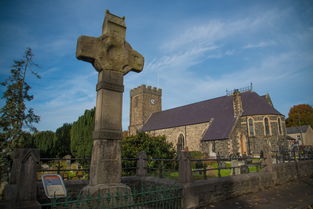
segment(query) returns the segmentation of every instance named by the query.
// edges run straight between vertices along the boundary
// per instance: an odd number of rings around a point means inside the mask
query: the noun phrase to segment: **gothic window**
[[[278,126],[279,134],[282,135],[282,129],[281,124],[281,120],[282,119],[278,118]]]
[[[178,140],[177,147],[178,151],[184,150],[185,145],[183,144],[185,143],[184,139],[184,135],[182,134],[180,134],[178,138]]]
[[[264,118],[265,133],[266,136],[269,136],[270,135],[270,131],[269,122],[268,118]]]
[[[251,118],[249,118],[248,122],[249,130],[249,134],[250,136],[254,136],[255,134],[254,130],[254,126],[253,119]]]

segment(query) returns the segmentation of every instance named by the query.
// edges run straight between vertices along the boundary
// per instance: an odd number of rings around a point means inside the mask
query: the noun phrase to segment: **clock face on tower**
[[[155,99],[151,99],[150,102],[151,104],[155,104]]]

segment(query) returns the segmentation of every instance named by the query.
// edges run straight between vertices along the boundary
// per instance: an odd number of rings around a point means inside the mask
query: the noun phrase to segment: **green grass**
[[[177,170],[173,169],[169,169],[162,172],[162,178],[166,178],[173,179],[177,180],[179,178],[179,174]],[[221,178],[222,177],[231,176],[232,171],[231,166],[231,162],[226,162],[225,165],[225,169],[220,169]],[[219,177],[218,174],[218,170],[209,170],[211,171],[206,171],[206,178],[214,178]],[[203,172],[192,172],[193,179],[196,180],[200,180],[205,179],[204,174]],[[218,164],[215,160],[215,162],[207,162],[203,164],[208,168],[218,168]],[[147,175],[150,176],[159,177],[160,175],[158,170],[150,170]],[[249,172],[251,173],[258,172],[258,170],[256,165],[252,166],[249,166]],[[197,162],[193,162],[192,165],[193,170],[197,168],[195,164]],[[259,163],[259,159],[255,159],[251,162],[254,163]],[[198,164],[198,169],[202,169],[200,168]]]

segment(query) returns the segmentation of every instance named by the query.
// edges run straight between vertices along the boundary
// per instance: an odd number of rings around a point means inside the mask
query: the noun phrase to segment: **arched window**
[[[278,126],[279,134],[282,135],[282,129],[281,124],[281,120],[282,119],[278,118]]]
[[[216,144],[214,140],[212,143],[212,152],[214,152],[215,154],[216,150]]]
[[[184,136],[183,134],[180,134],[178,138],[177,149],[179,151],[184,150],[185,146],[184,143],[185,145]]]
[[[253,119],[251,118],[250,117],[248,121],[249,131],[249,135],[251,136],[255,136],[254,127]]]
[[[266,136],[269,136],[270,135],[270,131],[269,122],[268,118],[264,118],[265,133]]]

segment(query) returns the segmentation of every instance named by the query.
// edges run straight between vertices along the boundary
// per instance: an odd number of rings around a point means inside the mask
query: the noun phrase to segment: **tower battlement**
[[[139,86],[133,89],[131,89],[130,94],[131,97],[141,94],[146,93],[155,95],[160,96],[162,95],[162,90],[163,89],[150,86],[142,85],[140,86]]]

